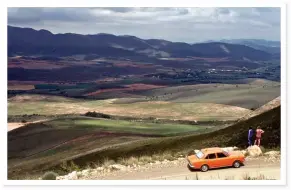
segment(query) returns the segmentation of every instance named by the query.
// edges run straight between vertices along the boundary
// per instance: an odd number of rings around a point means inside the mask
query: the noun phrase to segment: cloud
[[[192,42],[202,40],[228,38],[256,38],[260,37],[266,39],[279,40],[280,36],[280,8],[237,8],[233,7],[205,8],[183,8],[167,7],[163,8],[149,7],[98,7],[94,8],[8,8],[8,24],[16,26],[29,27],[37,29],[47,29],[54,33],[63,33],[70,32],[86,34],[106,33],[110,33],[118,35],[134,35],[143,38],[162,38],[167,40]]]
[[[76,22],[85,21],[89,19],[93,19],[93,15],[91,15],[87,8],[78,8],[78,10],[74,8],[15,8],[9,8],[8,11],[8,23],[16,24],[27,23],[33,23],[46,21],[67,22]]]
[[[130,12],[134,10],[134,8],[126,7],[112,7],[110,8],[106,8],[104,9],[110,10],[114,12],[118,12],[123,13]]]

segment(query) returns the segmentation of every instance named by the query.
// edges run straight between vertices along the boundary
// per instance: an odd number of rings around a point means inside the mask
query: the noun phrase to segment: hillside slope
[[[225,146],[234,146],[246,148],[248,146],[247,137],[249,127],[255,128],[259,125],[265,132],[261,142],[263,146],[269,148],[276,147],[280,147],[281,131],[281,104],[275,104],[277,105],[270,106],[268,110],[247,120],[240,121],[233,125],[217,131],[200,135],[191,135],[175,137],[158,138],[154,139],[144,140],[130,144],[112,147],[105,150],[87,152],[87,154],[77,155],[67,160],[72,160],[76,163],[82,165],[92,160],[97,160],[106,157],[113,159],[117,159],[119,157],[124,157],[140,155],[150,155],[159,152],[169,151],[174,152],[186,152],[190,150],[208,147]]]
[[[263,106],[266,108],[264,112],[257,114],[254,113],[261,112],[261,108],[254,112],[253,116],[246,120],[239,121],[233,125],[227,127],[220,130],[204,134],[196,135],[190,135],[170,137],[151,138],[127,142],[111,146],[106,146],[103,148],[98,148],[87,151],[71,152],[70,154],[74,153],[74,156],[68,156],[64,159],[56,158],[53,160],[45,162],[40,158],[37,157],[26,162],[20,162],[16,164],[9,163],[8,175],[11,177],[19,175],[23,175],[28,172],[35,173],[53,169],[56,170],[60,170],[64,162],[72,161],[81,167],[85,167],[95,162],[100,163],[107,159],[117,160],[121,158],[126,158],[133,156],[151,155],[166,152],[171,152],[173,155],[178,153],[185,154],[194,149],[217,146],[223,147],[224,146],[237,146],[243,148],[247,148],[247,136],[248,128],[251,127],[255,128],[259,125],[265,131],[261,143],[265,148],[280,147],[281,131],[281,111],[280,101],[273,101]]]
[[[240,44],[248,46],[253,48],[256,49],[268,52],[274,54],[279,54],[280,52],[280,41],[271,41],[265,40],[247,39],[235,39],[231,40],[222,40],[219,42],[235,44]]]
[[[272,54],[243,45],[232,44],[216,42],[210,43],[190,44],[178,42],[172,42],[161,40],[146,40],[138,38],[134,36],[117,36],[110,34],[82,35],[69,33],[61,34],[53,34],[46,30],[40,30],[38,31],[31,28],[23,28],[8,26],[8,55],[51,55],[58,56],[82,54],[94,54],[100,56],[119,57],[137,57],[141,56],[145,58],[148,57],[185,57],[189,56],[208,57],[228,57],[238,59],[246,58],[252,60],[269,60]]]

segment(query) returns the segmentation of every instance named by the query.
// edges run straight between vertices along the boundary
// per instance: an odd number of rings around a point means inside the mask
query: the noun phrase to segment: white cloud
[[[43,28],[49,30],[54,33],[65,33],[67,32],[89,34],[104,33],[110,33],[120,35],[133,35],[143,38],[162,38],[167,40],[192,42],[202,40],[228,38],[262,38],[274,40],[279,40],[280,36],[280,8],[142,8],[113,7],[109,8],[8,8],[8,24],[16,26],[29,27],[37,29]],[[265,34],[261,34],[263,29]]]

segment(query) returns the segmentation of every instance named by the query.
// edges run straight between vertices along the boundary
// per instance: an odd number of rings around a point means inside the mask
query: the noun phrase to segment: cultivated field
[[[184,86],[168,87],[156,89],[141,91],[132,94],[145,96],[147,100],[135,99],[140,101],[153,100],[167,101],[181,103],[213,103],[229,105],[247,108],[248,109],[257,108],[263,105],[276,97],[280,96],[280,83],[268,81],[265,81],[261,83],[253,81],[253,83],[245,84],[210,84],[190,85]],[[121,99],[120,101],[116,101],[116,103],[127,103],[133,100],[130,99]]]
[[[13,96],[8,99],[8,116],[11,121],[19,121],[30,119],[23,122],[23,126],[8,132],[8,156],[9,178],[17,178],[24,175],[28,172],[37,173],[53,168],[63,171],[62,164],[72,160],[81,167],[102,163],[107,159],[119,159],[134,156],[158,154],[167,150],[175,154],[184,153],[194,147],[238,145],[243,147],[245,131],[249,126],[255,126],[259,123],[266,123],[267,127],[275,128],[275,135],[264,134],[269,138],[269,146],[275,146],[278,138],[277,120],[278,112],[277,108],[269,113],[259,112],[256,117],[239,124],[235,124],[233,129],[227,126],[241,118],[257,115],[250,109],[259,107],[269,101],[280,95],[280,84],[267,81],[247,81],[247,84],[207,84],[180,86],[171,87],[138,83],[136,85],[126,84],[124,88],[130,88],[126,93],[126,98],[113,98],[101,100],[61,97],[63,96],[37,95],[26,94]],[[109,119],[90,117],[84,117],[85,112],[96,112],[110,115]],[[116,97],[120,89],[114,91],[94,91],[96,96],[102,95]],[[26,121],[41,120],[40,122],[25,124]],[[281,102],[276,101],[276,106]],[[272,115],[276,115],[275,120]],[[224,124],[220,122],[229,122]],[[66,88],[70,87],[69,83]]]
[[[89,111],[94,111],[112,115],[126,116],[146,118],[151,117],[165,119],[188,120],[208,121],[235,120],[250,112],[248,109],[220,104],[208,103],[180,103],[161,101],[156,101],[138,102],[123,104],[115,104],[116,99],[102,100],[91,100],[68,99],[60,97],[50,96],[29,95],[19,96],[11,97],[8,101],[8,116],[17,115],[23,115],[25,114],[29,115],[36,114],[44,115],[67,114],[83,114]]]

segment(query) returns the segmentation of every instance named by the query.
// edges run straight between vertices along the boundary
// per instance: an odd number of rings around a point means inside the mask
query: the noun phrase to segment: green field
[[[133,121],[119,120],[101,119],[83,118],[73,118],[59,119],[45,122],[45,124],[53,126],[57,129],[74,129],[74,128],[91,130],[100,131],[121,132],[126,133],[143,134],[156,135],[164,136],[175,135],[182,133],[193,132],[201,132],[206,130],[213,127],[212,126],[190,125],[174,123],[159,123],[140,121],[141,122]]]

